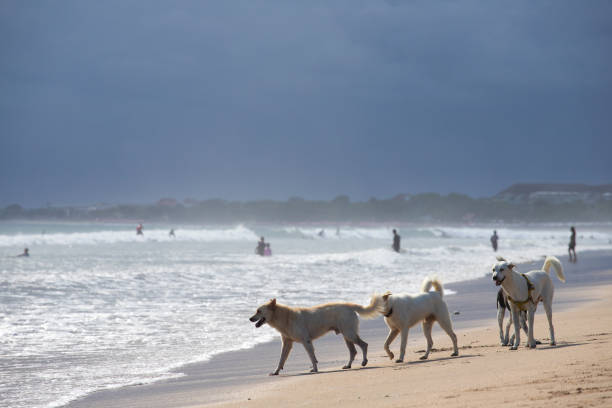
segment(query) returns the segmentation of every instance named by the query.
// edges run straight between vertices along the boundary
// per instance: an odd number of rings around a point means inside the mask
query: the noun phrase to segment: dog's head
[[[252,322],[256,322],[255,326],[258,328],[268,321],[270,321],[273,313],[276,308],[276,299],[271,299],[270,301],[262,305],[257,309],[255,314],[249,319]]]
[[[496,286],[500,286],[506,277],[511,271],[515,266],[513,263],[509,262],[502,257],[497,257],[498,262],[493,265],[492,270],[493,273],[492,278],[495,282]]]

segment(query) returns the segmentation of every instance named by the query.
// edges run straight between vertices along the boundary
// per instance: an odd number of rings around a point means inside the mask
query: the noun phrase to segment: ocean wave
[[[204,242],[227,241],[255,241],[259,238],[252,230],[244,226],[241,225],[229,228],[207,229],[175,229],[175,237],[169,236],[169,229],[144,229],[144,235],[136,235],[135,230],[105,230],[86,232],[23,234],[19,233],[10,235],[4,234],[0,236],[0,247],[18,247],[46,245],[87,245],[147,242],[164,242],[187,241]]]

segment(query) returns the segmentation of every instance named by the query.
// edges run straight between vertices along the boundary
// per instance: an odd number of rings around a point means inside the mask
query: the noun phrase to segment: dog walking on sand
[[[358,332],[359,321],[357,314],[367,319],[378,316],[380,306],[378,300],[373,298],[371,303],[366,307],[351,303],[332,303],[306,308],[296,308],[278,304],[275,298],[260,306],[249,321],[256,322],[256,327],[261,327],[265,322],[281,333],[282,341],[282,350],[277,369],[269,375],[278,375],[283,368],[294,342],[302,343],[312,363],[311,372],[318,373],[317,362],[314,350],[313,341],[330,331],[343,335],[349,351],[349,361],[342,369],[350,369],[357,352],[355,343],[361,348],[363,356],[361,366],[367,365],[367,352],[368,344],[359,337]]]
[[[535,270],[522,274],[514,270],[515,265],[501,257],[497,257],[498,262],[494,264],[492,269],[493,273],[492,277],[496,285],[501,287],[508,298],[511,308],[515,339],[510,350],[516,350],[520,343],[520,330],[519,315],[521,311],[527,311],[528,331],[527,347],[536,348],[533,330],[534,318],[537,305],[542,300],[548,321],[550,334],[550,345],[556,345],[552,317],[552,304],[554,292],[554,286],[549,274],[550,268],[554,267],[557,277],[561,282],[565,282],[562,265],[560,261],[554,256],[547,256],[541,270]]]
[[[388,336],[384,344],[384,349],[391,360],[395,354],[388,348],[394,339],[401,333],[400,355],[396,362],[403,362],[407,343],[409,328],[422,321],[424,334],[427,341],[427,351],[420,359],[427,359],[433,345],[432,334],[433,323],[437,321],[442,328],[451,338],[453,345],[453,352],[451,356],[458,356],[457,337],[453,330],[451,321],[447,306],[443,299],[443,285],[438,279],[426,278],[422,284],[421,293],[416,295],[403,294],[395,295],[388,292],[381,296],[376,294],[372,299],[372,304],[378,303],[382,300],[383,307],[380,312],[385,316],[385,321],[390,329]],[[433,287],[435,291],[429,291]]]

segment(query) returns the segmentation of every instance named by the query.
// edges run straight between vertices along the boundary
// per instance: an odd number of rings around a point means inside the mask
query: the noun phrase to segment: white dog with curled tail
[[[494,264],[492,269],[493,273],[492,277],[495,282],[496,286],[501,286],[510,303],[515,333],[514,343],[510,350],[516,350],[520,343],[520,330],[519,315],[522,310],[527,311],[528,327],[528,334],[527,347],[536,348],[533,329],[534,319],[537,304],[542,301],[549,324],[550,336],[550,345],[556,345],[552,317],[552,304],[554,292],[554,286],[549,274],[551,266],[555,269],[556,275],[561,282],[565,282],[562,265],[560,261],[554,256],[547,256],[541,270],[535,270],[522,274],[514,270],[515,265],[501,257],[497,257],[498,262]]]

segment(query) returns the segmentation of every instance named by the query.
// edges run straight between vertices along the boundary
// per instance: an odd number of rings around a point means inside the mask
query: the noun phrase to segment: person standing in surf
[[[400,244],[401,238],[399,234],[397,233],[396,229],[393,229],[393,240],[392,247],[394,251],[399,253],[400,251]]]
[[[575,263],[577,262],[577,258],[575,250],[576,244],[576,231],[574,226],[573,225],[570,229],[571,233],[569,245],[568,247],[569,261]],[[573,258],[572,256],[573,253]]]
[[[498,246],[498,241],[499,237],[497,234],[496,230],[494,230],[493,234],[490,238],[490,241],[492,245],[494,252],[497,252]]]

